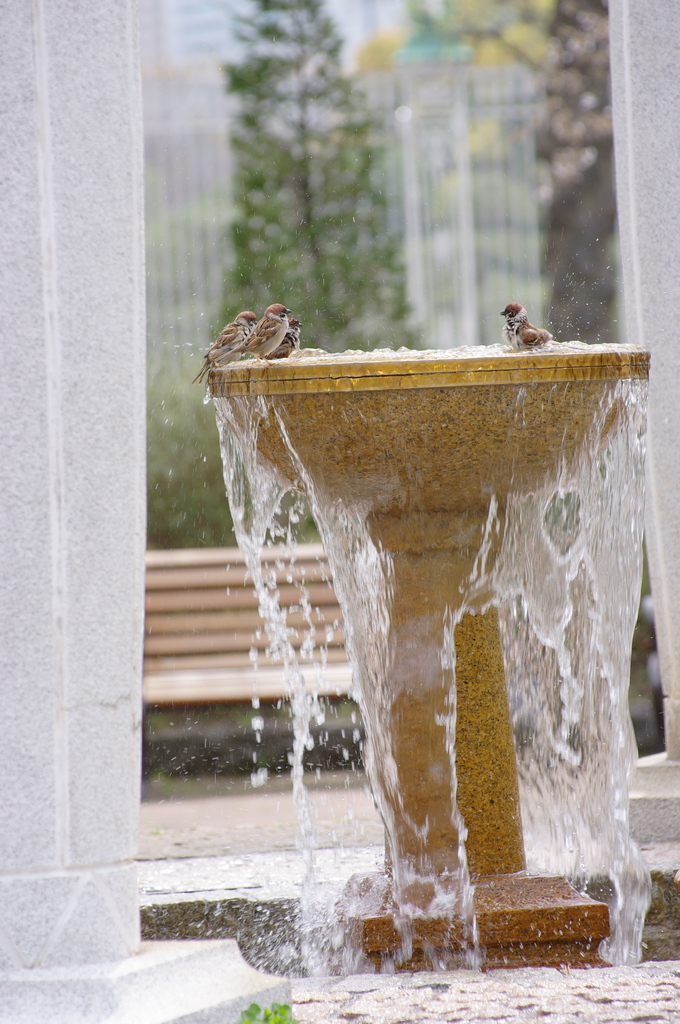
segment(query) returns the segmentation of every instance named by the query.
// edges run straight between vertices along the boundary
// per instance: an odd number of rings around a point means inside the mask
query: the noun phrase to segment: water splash
[[[614,891],[610,906],[613,934],[603,953],[616,964],[634,963],[639,959],[642,928],[650,894],[649,875],[639,852],[629,838],[628,791],[636,759],[636,746],[627,701],[630,667],[630,646],[638,608],[642,568],[646,382],[624,381],[603,401],[588,440],[588,456],[563,465],[554,481],[529,496],[514,496],[508,504],[503,550],[494,570],[494,588],[501,600],[506,676],[516,739],[524,835],[531,868],[565,874],[582,887],[609,878]],[[612,431],[604,428],[616,402],[625,410]]]
[[[516,741],[525,843],[531,870],[565,874],[582,887],[609,879],[614,890],[611,905],[613,931],[604,954],[616,964],[638,960],[642,927],[649,898],[649,876],[628,832],[628,786],[635,761],[635,745],[627,707],[630,648],[640,586],[646,382],[626,380],[606,390],[578,457],[566,457],[532,490],[511,491],[500,514],[498,498],[490,493],[486,521],[468,577],[460,585],[454,610],[448,609],[440,628],[440,668],[451,679],[447,709],[443,718],[451,764],[452,821],[462,839],[455,885],[434,887],[428,912],[455,913],[463,922],[472,966],[478,963],[476,924],[464,848],[465,826],[455,805],[456,658],[454,632],[464,613],[499,608],[507,682]],[[302,759],[308,742],[315,698],[308,694],[274,579],[263,574],[260,552],[268,539],[283,539],[293,558],[292,531],[276,524],[288,483],[258,452],[258,431],[274,422],[298,489],[305,493],[320,532],[343,613],[347,651],[368,734],[363,755],[388,838],[396,830],[395,807],[404,812],[391,736],[384,726],[392,700],[393,652],[390,647],[390,618],[395,598],[393,557],[369,533],[370,499],[350,505],[325,500],[307,471],[274,402],[249,396],[215,400],[228,492],[236,534],[254,582],[273,651],[283,664],[295,717],[293,780],[307,872],[303,905],[303,956],[307,973],[323,972],[344,935],[326,930],[330,898],[315,887],[313,822],[303,779]],[[424,909],[409,900],[414,874],[407,863],[391,864],[404,959],[409,958],[411,923]],[[356,949],[344,945],[341,968],[347,973],[366,967]],[[517,388],[516,422],[522,427],[527,387]],[[299,657],[309,656],[316,643],[309,613],[310,634]]]
[[[320,725],[323,718],[316,694],[309,695],[300,662],[310,656],[315,646],[315,631],[308,594],[304,585],[299,583],[299,606],[308,625],[307,635],[300,648],[299,657],[292,641],[293,628],[287,624],[288,609],[280,604],[275,566],[265,573],[261,555],[266,543],[271,549],[278,540],[280,545],[278,569],[289,568],[288,579],[293,583],[294,549],[292,532],[300,510],[294,505],[288,516],[288,523],[282,527],[278,517],[287,488],[259,460],[256,447],[258,421],[268,413],[263,399],[243,403],[243,412],[250,428],[242,434],[236,431],[228,414],[218,419],[225,480],[236,536],[258,597],[259,613],[265,623],[269,640],[268,655],[280,663],[293,718],[293,755],[291,764],[294,802],[300,825],[299,849],[304,863],[304,881],[301,913],[304,920],[310,917],[315,885],[314,858],[316,835],[309,796],[304,783],[303,756],[312,743],[310,726],[313,714]],[[302,960],[308,967],[315,958],[310,929],[304,929],[302,941]]]

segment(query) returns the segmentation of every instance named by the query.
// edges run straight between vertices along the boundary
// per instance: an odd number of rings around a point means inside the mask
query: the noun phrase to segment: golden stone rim
[[[508,354],[495,359],[487,357],[434,357],[410,361],[394,359],[337,360],[330,358],[325,362],[284,361],[267,363],[252,361],[213,370],[208,380],[212,397],[251,396],[282,394],[346,392],[473,386],[500,384],[558,383],[572,381],[638,379],[648,379],[650,356],[646,349],[630,347],[616,349],[592,346],[588,351],[564,353],[558,352]]]

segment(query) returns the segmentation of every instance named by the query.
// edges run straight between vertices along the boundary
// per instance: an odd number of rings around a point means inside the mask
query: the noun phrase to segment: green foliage
[[[303,323],[303,343],[339,351],[348,346],[400,345],[409,343],[403,275],[396,244],[387,227],[387,209],[375,133],[363,96],[342,73],[340,61],[341,41],[320,0],[251,0],[248,12],[239,22],[244,51],[242,63],[226,68],[229,91],[238,98],[239,107],[231,139],[236,162],[234,189],[236,211],[232,231],[234,260],[225,291],[224,320],[231,319],[240,308],[252,308],[260,313],[272,301],[284,301]]]
[[[211,402],[204,403],[205,387],[191,382],[201,364],[199,357],[166,353],[166,359],[153,352],[149,360],[147,417],[148,545],[149,549],[171,549],[185,547],[232,546],[236,544],[224,481],[214,407]],[[290,519],[294,538],[299,542],[318,542],[319,538],[315,524],[304,501],[289,494],[283,499],[278,521],[284,534]]]
[[[213,404],[204,404],[204,388],[190,383],[200,363],[177,357],[165,361],[154,355],[150,361],[148,389],[148,547],[161,549],[235,544],[224,482]]]
[[[471,48],[474,62],[480,64],[495,64],[522,61],[538,68],[545,59],[550,33],[550,26],[557,0],[443,0],[436,15],[432,13],[426,0],[412,0],[410,7],[411,18],[416,26],[427,27],[440,37],[458,40]]]
[[[238,1024],[298,1024],[292,1016],[291,1007],[286,1004],[273,1004],[270,1010],[268,1007],[263,1010],[254,1002],[247,1010],[243,1011],[239,1020]]]

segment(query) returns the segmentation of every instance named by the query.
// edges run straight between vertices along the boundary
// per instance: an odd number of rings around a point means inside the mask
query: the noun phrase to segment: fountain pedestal
[[[493,607],[482,614],[465,614],[455,628],[456,673],[441,665],[435,638],[444,609],[429,608],[413,578],[405,588],[399,558],[395,558],[395,594],[392,605],[393,694],[387,727],[398,774],[398,788],[392,788],[376,764],[374,771],[383,794],[383,816],[390,818],[386,834],[386,872],[350,880],[337,910],[346,926],[346,944],[375,969],[419,970],[452,969],[469,964],[472,908],[461,906],[461,840],[455,822],[462,819],[465,830],[464,855],[472,884],[474,917],[486,967],[541,966],[606,966],[598,951],[599,943],[610,935],[608,906],[579,893],[562,877],[527,877],[514,745],[507,697],[497,610]],[[455,686],[456,793],[452,790],[450,718]],[[423,557],[418,563],[427,581],[443,577],[441,552],[436,573]],[[436,909],[442,898],[456,911],[443,915]],[[405,934],[411,951],[404,954]],[[342,972],[341,956],[334,967]],[[408,904],[407,921],[401,907]],[[417,613],[412,602],[417,594]]]
[[[483,876],[474,880],[474,910],[478,941],[485,969],[508,967],[568,965],[574,967],[609,966],[598,953],[599,943],[610,935],[608,906],[582,895],[563,877],[528,876],[524,873]],[[404,955],[404,919],[395,900],[389,876],[377,873],[371,876],[351,879],[342,895],[340,910],[346,925],[345,941],[352,950],[361,951],[363,963],[376,971],[386,968],[399,971],[456,969],[470,966],[470,933],[460,918],[429,913],[411,917],[408,923],[409,955]],[[333,964],[337,973],[344,973],[342,956]],[[365,904],[365,911],[356,913],[357,903]],[[353,908],[353,913],[343,913],[349,903]]]
[[[412,969],[462,965],[476,930],[488,965],[548,964],[599,965],[598,945],[609,933],[608,907],[576,892],[564,878],[530,877],[526,873],[515,755],[500,642],[493,567],[503,543],[508,501],[554,484],[583,458],[595,458],[627,413],[624,381],[648,376],[648,354],[635,348],[582,347],[575,352],[557,348],[541,354],[412,353],[400,359],[387,355],[327,357],[306,353],[275,365],[242,364],[211,373],[210,384],[226,446],[235,441],[250,469],[306,494],[319,525],[334,576],[367,730],[366,762],[386,831],[386,871],[350,881],[338,907],[347,943],[357,956],[344,967]],[[467,877],[475,888],[472,908]]]

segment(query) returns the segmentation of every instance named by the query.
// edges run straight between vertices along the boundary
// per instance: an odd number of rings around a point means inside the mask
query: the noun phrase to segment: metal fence
[[[147,330],[151,352],[160,346],[185,347],[207,346],[215,332],[222,298],[225,266],[228,258],[228,237],[231,203],[231,168],[228,101],[219,70],[201,68],[170,74],[145,75],[143,82],[145,130],[146,253],[147,263]]]
[[[383,183],[388,195],[392,227],[403,236],[408,295],[415,324],[431,348],[500,341],[500,311],[510,300],[522,301],[541,322],[541,292],[534,128],[539,99],[533,75],[524,66],[478,67],[450,64],[410,66],[399,70],[362,76],[360,82],[383,128],[385,158]],[[152,349],[161,344],[180,348],[206,345],[217,328],[227,261],[231,166],[228,142],[229,106],[218,71],[149,77],[144,80],[148,302],[148,334]]]
[[[372,107],[379,116],[387,138],[386,185],[405,243],[408,295],[415,320],[432,348],[494,343],[500,340],[500,311],[511,299],[523,302],[541,320],[540,250],[536,177],[535,124],[540,99],[533,74],[523,66],[478,67],[430,64],[409,66],[394,72],[368,75],[362,80]]]

